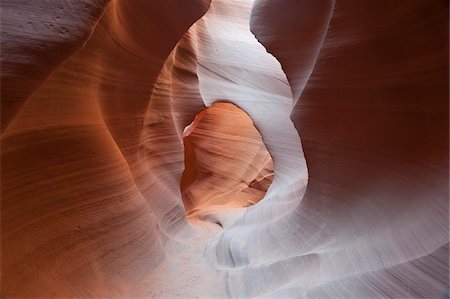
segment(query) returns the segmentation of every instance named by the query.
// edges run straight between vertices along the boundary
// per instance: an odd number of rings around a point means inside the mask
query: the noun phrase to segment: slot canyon
[[[449,298],[449,0],[1,0],[1,298],[277,298]]]
[[[240,215],[239,211],[260,201],[264,196],[273,179],[273,161],[263,142],[259,133],[246,113],[232,104],[218,102],[200,112],[189,126],[184,130],[185,168],[181,181],[181,190],[187,218],[194,220],[209,220],[223,227],[221,220],[230,217],[221,217],[221,214],[230,215]]]

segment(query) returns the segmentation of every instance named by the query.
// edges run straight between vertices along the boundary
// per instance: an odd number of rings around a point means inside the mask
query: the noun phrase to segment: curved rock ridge
[[[449,277],[448,58],[448,0],[382,0],[369,2],[357,0],[180,0],[13,1],[1,1],[2,17],[1,55],[2,113],[1,157],[1,296],[7,298],[424,298],[448,298]]]
[[[230,103],[217,102],[200,112],[189,126],[185,129],[183,137],[185,152],[185,168],[181,182],[181,190],[187,218],[197,218],[214,222],[224,227],[224,224],[218,219],[210,219],[211,215],[239,208],[244,208],[255,204],[261,200],[272,182],[274,165],[271,157],[267,150],[259,133],[246,113],[236,106]]]
[[[378,1],[370,3],[343,0],[329,1],[258,0],[254,2],[251,23],[254,34],[280,62],[290,81],[297,103],[291,117],[301,135],[310,178],[306,193],[293,218],[285,223],[297,223],[302,229],[297,232],[302,241],[293,250],[294,255],[316,262],[317,267],[309,268],[308,276],[286,286],[284,290],[275,292],[273,296],[287,296],[298,293],[307,297],[376,298],[383,297],[406,298],[444,298],[448,283],[448,177],[448,1]],[[280,19],[280,7],[290,7]],[[294,11],[306,17],[299,21]],[[432,274],[428,271],[435,266],[437,270]],[[310,57],[306,61],[299,57]],[[299,283],[304,279],[309,283]]]
[[[2,297],[20,297],[25,298],[48,297],[140,297],[160,292],[162,287],[155,286],[154,279],[155,271],[168,257],[163,245],[165,236],[160,230],[162,218],[159,208],[167,215],[179,205],[180,217],[184,215],[180,196],[163,207],[155,183],[156,172],[150,175],[145,155],[140,154],[140,141],[146,112],[154,84],[165,60],[184,33],[208,9],[209,1],[153,1],[134,0],[110,2],[86,44],[76,52],[84,40],[78,37],[79,30],[89,27],[86,18],[92,19],[84,1],[66,1],[71,9],[57,9],[53,0],[43,3],[34,1],[2,2],[2,21],[9,24],[1,29],[18,26],[23,18],[13,17],[20,14],[38,24],[30,48],[39,43],[39,53],[31,52],[22,61],[21,69],[14,68],[14,56],[5,55],[19,44],[27,44],[31,37],[27,32],[16,32],[17,43],[10,35],[2,35],[2,59],[13,61],[2,61],[2,74],[11,75],[20,87],[31,89],[25,82],[31,77],[43,82],[27,99],[20,112],[4,110],[12,120],[2,133],[1,148],[1,179]],[[67,23],[67,38],[51,35],[40,29],[41,24],[57,18]],[[15,96],[8,97],[19,87],[7,80],[2,86],[2,103],[15,100]],[[45,78],[44,72],[34,75],[34,64],[51,75]],[[181,148],[179,162],[179,177],[183,169]],[[55,61],[61,62],[69,52],[74,53],[57,67]],[[172,162],[165,165],[169,170],[178,169]],[[74,20],[78,12],[84,16]],[[3,18],[3,14],[11,14],[11,18]],[[73,40],[72,44],[67,45],[67,40]]]

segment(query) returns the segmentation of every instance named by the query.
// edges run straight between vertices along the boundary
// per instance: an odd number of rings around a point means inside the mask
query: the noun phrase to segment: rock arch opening
[[[185,151],[185,169],[183,173],[180,186],[186,215],[189,221],[198,220],[209,221],[223,226],[217,215],[238,209],[246,208],[259,202],[264,196],[273,180],[274,174],[274,166],[272,158],[265,145],[259,132],[254,125],[252,120],[247,113],[232,103],[218,102],[200,112],[191,124],[184,129],[183,140]]]

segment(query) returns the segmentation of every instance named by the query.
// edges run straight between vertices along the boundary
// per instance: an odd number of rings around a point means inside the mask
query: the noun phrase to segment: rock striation
[[[448,0],[380,0],[371,2],[356,0],[135,0],[23,1],[3,0],[2,5],[1,66],[1,296],[7,298],[365,298],[442,298],[448,295],[449,280],[448,47]]]

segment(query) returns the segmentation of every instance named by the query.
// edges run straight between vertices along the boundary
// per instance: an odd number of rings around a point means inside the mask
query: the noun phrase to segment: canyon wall
[[[1,104],[2,116],[1,155],[1,296],[6,298],[117,297],[145,298],[440,298],[448,295],[448,190],[448,78],[448,1],[416,0],[407,1],[307,0],[210,0],[13,1],[1,1]],[[196,191],[196,196],[186,201],[185,189],[193,182],[182,177],[191,150],[211,149],[185,171],[198,172],[207,191]],[[200,217],[188,220],[186,213],[208,201],[215,206]],[[246,115],[239,117],[228,116],[236,134],[223,124],[229,110],[223,109],[224,101]],[[252,184],[267,175],[271,178],[261,191]],[[248,193],[249,199],[229,190],[236,186]],[[223,196],[216,200],[214,188]]]

